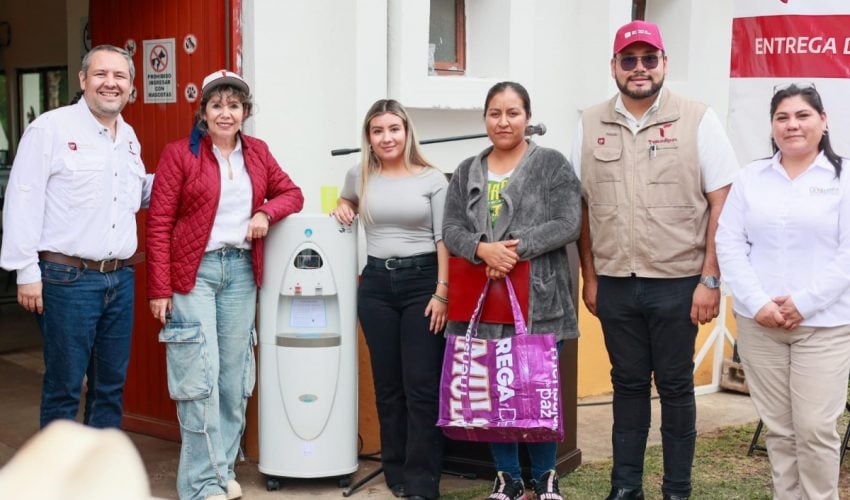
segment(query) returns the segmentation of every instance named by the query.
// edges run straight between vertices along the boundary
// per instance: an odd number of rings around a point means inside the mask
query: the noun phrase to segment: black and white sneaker
[[[522,479],[513,479],[508,473],[499,471],[495,480],[493,491],[487,498],[487,500],[526,500],[524,485]]]
[[[541,475],[538,479],[532,481],[532,486],[538,500],[563,500],[563,497],[559,494],[558,476],[555,470],[550,470]]]

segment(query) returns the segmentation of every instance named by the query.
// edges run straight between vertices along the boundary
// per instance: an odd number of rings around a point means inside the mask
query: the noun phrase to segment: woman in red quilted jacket
[[[263,141],[240,133],[243,122],[251,115],[250,87],[240,76],[221,69],[204,78],[196,125],[191,136],[167,145],[160,158],[153,190],[147,224],[148,297],[152,314],[164,324],[158,340],[166,344],[169,395],[176,401],[182,440],[177,486],[180,499],[233,499],[241,497],[241,488],[235,479],[234,466],[243,429],[246,404],[255,383],[255,363],[253,353],[256,292],[262,281],[263,241],[271,224],[303,208],[303,194],[278,164]]]

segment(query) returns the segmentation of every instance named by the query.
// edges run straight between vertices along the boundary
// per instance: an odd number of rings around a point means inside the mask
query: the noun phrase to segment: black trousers
[[[630,277],[618,278],[599,276],[597,310],[612,368],[611,374],[614,391],[613,454],[612,487],[641,488],[646,441],[650,423],[651,382],[653,378],[661,400],[661,426],[664,472],[662,491],[670,495],[689,496],[691,492],[691,473],[696,433],[695,423],[696,415],[693,376],[693,358],[697,328],[690,320],[692,298],[700,276],[666,279]]]
[[[429,331],[430,318],[423,315],[436,286],[437,264],[428,264],[391,270],[366,265],[358,292],[358,314],[370,353],[380,426],[382,463],[388,487],[403,483],[407,495],[419,495],[429,498],[438,498],[443,452],[443,434],[435,425],[438,417],[440,375],[445,342],[441,331],[436,334]]]

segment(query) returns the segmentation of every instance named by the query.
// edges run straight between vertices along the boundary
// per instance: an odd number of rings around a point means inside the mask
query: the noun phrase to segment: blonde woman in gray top
[[[381,458],[387,484],[395,496],[413,499],[433,499],[438,498],[443,446],[442,432],[435,425],[438,413],[440,376],[444,344],[442,333],[447,319],[448,253],[443,243],[441,230],[447,182],[443,174],[422,156],[410,118],[402,106],[395,100],[379,100],[368,111],[362,129],[362,162],[348,172],[338,205],[332,213],[340,223],[350,224],[358,213],[366,233],[368,257],[358,292],[358,313],[370,353],[381,437]]]

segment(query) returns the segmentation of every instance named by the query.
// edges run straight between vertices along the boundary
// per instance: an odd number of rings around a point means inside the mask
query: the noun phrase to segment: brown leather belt
[[[38,253],[40,260],[48,262],[71,266],[81,269],[86,269],[104,273],[112,272],[125,267],[134,265],[142,262],[146,259],[144,252],[139,252],[127,259],[114,259],[98,261],[69,256],[59,253],[47,251],[42,251]]]

